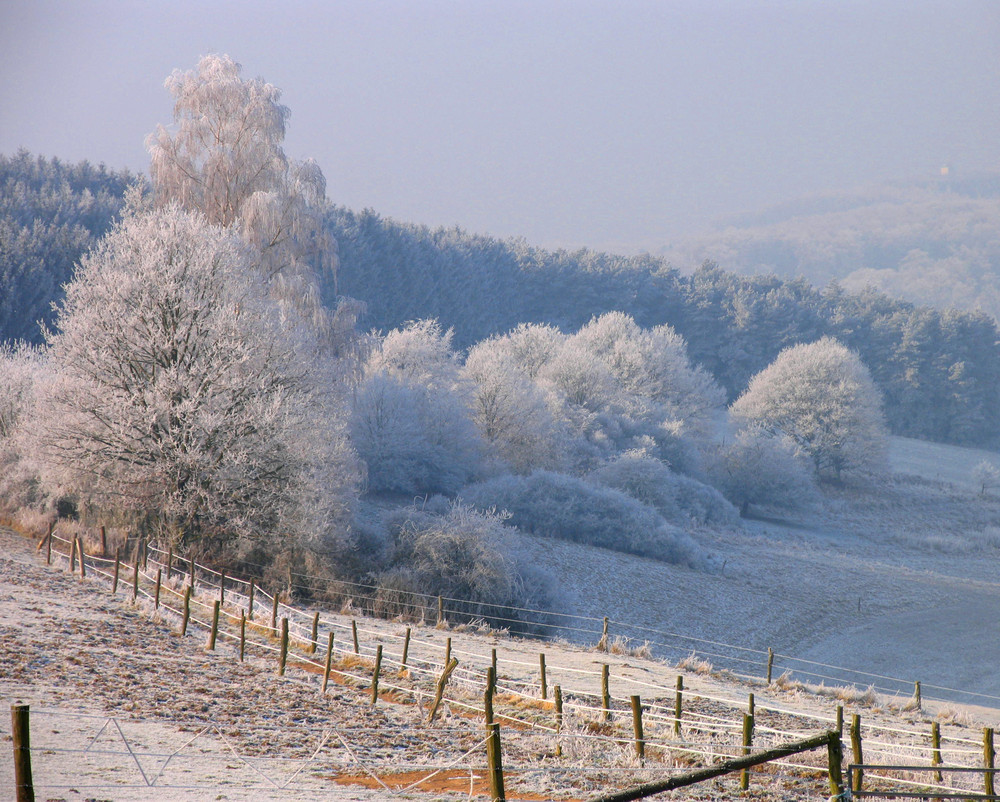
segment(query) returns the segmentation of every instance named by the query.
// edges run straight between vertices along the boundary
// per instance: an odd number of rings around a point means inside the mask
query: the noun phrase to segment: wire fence
[[[458,600],[413,593],[407,603],[386,607],[374,587],[338,581],[326,589],[326,601],[340,607],[339,612],[290,604],[288,598],[303,587],[315,598],[319,577],[291,573],[287,588],[263,590],[251,579],[232,576],[152,547],[139,550],[128,567],[113,557],[77,554],[73,542],[53,533],[47,545],[56,559],[92,577],[189,627],[212,633],[212,641],[271,660],[281,659],[303,679],[326,688],[329,679],[366,693],[378,682],[373,704],[381,691],[397,702],[414,705],[422,719],[430,708],[449,657],[460,661],[442,697],[453,720],[481,721],[489,668],[495,666],[494,719],[525,738],[543,739],[519,758],[516,746],[510,770],[539,771],[530,754],[558,754],[560,761],[544,767],[585,787],[594,771],[623,770],[640,779],[652,759],[660,772],[732,757],[747,748],[744,713],[752,713],[751,737],[754,748],[772,746],[843,725],[843,708],[822,714],[795,709],[772,700],[755,700],[734,690],[695,691],[682,688],[684,671],[652,660],[640,677],[621,668],[550,664],[544,667],[525,658],[524,648],[493,650],[492,657],[460,640],[457,628],[486,629],[487,616]],[[744,668],[729,673],[760,685],[764,670],[785,671],[794,657],[629,625],[625,622],[506,607],[506,622],[522,622],[524,629],[508,628],[509,633],[537,636],[542,626],[591,646],[600,642],[610,664],[615,650],[629,654],[655,646],[700,659],[725,660]],[[958,725],[933,744],[930,729],[871,720],[864,723],[864,758],[867,763],[934,762],[973,768],[984,764],[983,743]],[[643,762],[634,758],[637,742],[628,693],[641,697]],[[822,763],[807,755],[775,765],[769,770],[822,771]],[[797,674],[818,678],[840,668],[801,660]],[[375,763],[364,772],[380,776],[397,771],[399,766]],[[361,610],[399,619],[389,626],[356,614]],[[279,623],[285,620],[291,647],[283,657]],[[343,754],[358,753],[339,733]],[[556,710],[553,678],[558,678],[561,704]],[[377,655],[383,676],[372,675]],[[497,608],[492,608],[488,619],[495,627]],[[902,683],[900,678],[863,676]],[[461,769],[479,770],[473,761]],[[324,771],[345,771],[342,764]],[[616,696],[607,691],[612,678]],[[212,622],[217,606],[219,623]]]

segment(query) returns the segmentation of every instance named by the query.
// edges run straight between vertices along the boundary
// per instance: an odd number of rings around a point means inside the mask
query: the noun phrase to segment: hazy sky
[[[246,77],[260,76],[281,88],[292,113],[285,150],[293,158],[314,157],[325,172],[332,201],[412,221],[524,238],[539,245],[654,249],[725,216],[805,195],[892,179],[935,175],[946,161],[962,172],[1000,169],[1000,1],[732,0],[453,2],[412,0],[296,2],[181,0],[162,2],[0,0],[0,154],[22,147],[39,154],[147,170],[144,137],[159,123],[171,122],[171,102],[162,82],[174,68],[191,69],[205,52],[227,53],[243,65]]]

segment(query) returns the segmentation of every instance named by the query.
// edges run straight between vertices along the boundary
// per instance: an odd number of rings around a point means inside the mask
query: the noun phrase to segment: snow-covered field
[[[1000,497],[978,495],[967,479],[972,466],[989,454],[896,439],[891,458],[899,475],[885,482],[828,490],[821,505],[790,518],[761,517],[734,531],[694,533],[718,558],[718,571],[697,571],[575,544],[524,536],[517,543],[532,562],[553,574],[564,612],[612,620],[611,635],[631,635],[674,663],[694,649],[717,668],[730,667],[751,679],[684,672],[688,692],[727,700],[732,717],[753,690],[763,717],[794,709],[812,718],[782,725],[806,733],[829,726],[836,701],[828,694],[763,687],[767,647],[776,650],[775,677],[788,669],[811,684],[877,686],[875,704],[848,708],[891,727],[924,728],[933,716],[946,723],[949,738],[975,742],[983,725],[1000,726],[1000,648],[993,633],[999,615]],[[352,757],[385,765],[442,765],[476,749],[482,725],[450,707],[441,726],[423,725],[424,705],[385,703],[372,710],[363,691],[344,686],[325,696],[317,693],[317,677],[294,671],[279,679],[268,653],[253,654],[245,665],[234,660],[230,643],[212,655],[203,650],[203,632],[183,640],[170,633],[177,625],[111,596],[98,580],[82,582],[42,563],[29,541],[4,531],[0,551],[0,691],[7,700],[31,703],[39,782],[45,799],[386,799],[390,791],[333,784],[333,773],[365,774]],[[494,647],[501,653],[501,674],[510,687],[537,687],[539,650],[549,655],[549,684],[561,683],[569,697],[597,694],[600,662],[611,663],[616,699],[635,693],[669,705],[676,666],[560,644],[422,627],[414,637],[413,657],[438,666],[445,635],[454,639],[454,653],[472,673],[455,677],[475,707],[475,682]],[[608,763],[601,782],[568,789],[553,767],[550,740],[512,729],[504,742],[510,765],[523,769],[511,783],[526,798],[566,798],[636,780],[640,775],[624,745],[614,759],[633,773],[626,777]],[[108,714],[120,719],[128,742],[163,756],[142,768],[155,775],[168,755],[180,749],[163,776],[175,789],[86,790],[85,782],[142,783],[135,765],[109,755],[103,768],[59,748],[80,748],[98,733]],[[757,799],[815,799],[820,786],[776,775],[759,779]],[[304,770],[292,792],[277,789],[321,744],[324,737],[345,739],[322,754],[339,768]],[[368,620],[362,624],[362,642],[386,641],[389,656],[398,651],[402,625]],[[679,799],[731,799],[732,785],[708,785]],[[914,681],[922,682],[925,704],[922,712],[901,713]],[[109,727],[95,746],[121,753],[124,741]],[[430,798],[468,798],[468,771],[463,793],[440,784]],[[0,760],[0,788],[11,787],[10,760]],[[590,647],[591,635],[566,633]],[[879,675],[851,675],[838,666]],[[429,798],[413,789],[403,798]],[[722,643],[754,650],[736,653]],[[214,728],[197,735],[208,720]]]

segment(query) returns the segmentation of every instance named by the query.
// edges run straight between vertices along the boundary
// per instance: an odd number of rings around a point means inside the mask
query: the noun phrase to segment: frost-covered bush
[[[843,471],[880,472],[885,466],[887,442],[881,395],[868,370],[857,354],[832,338],[824,337],[816,342],[785,348],[772,364],[753,378],[745,392],[731,406],[731,416],[743,427],[755,426],[772,435],[791,438],[798,450],[812,461],[817,474],[840,478]]]
[[[535,468],[560,468],[566,457],[565,441],[570,437],[565,423],[557,418],[550,407],[548,394],[531,379],[527,369],[517,365],[504,345],[498,345],[504,338],[492,338],[471,348],[465,363],[465,374],[473,385],[473,413],[477,427],[498,458],[516,473],[526,473]]]
[[[452,332],[443,332],[435,321],[420,321],[389,333],[369,357],[353,401],[350,428],[355,449],[368,466],[368,485],[370,490],[412,493],[453,493],[475,476],[482,466],[483,443],[474,423],[470,406],[471,390],[450,347]]]
[[[693,565],[699,561],[699,549],[686,533],[666,521],[654,510],[622,492],[567,475],[546,471],[536,471],[526,477],[504,476],[466,487],[460,497],[480,509],[496,508],[509,513],[509,523],[527,532],[547,537],[553,537],[655,558],[674,563]]]
[[[795,444],[783,438],[771,436],[757,427],[751,427],[738,432],[728,443],[716,445],[710,454],[707,466],[708,473],[714,485],[745,515],[752,504],[789,508],[801,507],[816,498],[816,488],[810,468],[795,452]]]
[[[607,487],[614,488],[653,508],[668,521],[683,526],[693,522],[701,524],[732,525],[738,522],[738,512],[717,490],[690,477],[679,474],[657,459],[633,453],[623,455],[590,472],[589,479]]]
[[[540,581],[533,574],[531,582],[526,583],[520,566],[512,555],[502,517],[492,512],[480,512],[457,502],[443,512],[412,508],[396,511],[389,519],[388,528],[393,544],[389,566],[377,574],[375,579],[384,599],[395,593],[437,595],[467,604],[448,603],[450,609],[460,609],[488,618],[492,607],[508,606],[537,608],[549,604]]]
[[[1000,484],[1000,469],[994,463],[984,459],[975,465],[971,472],[971,477],[976,486],[980,488],[981,495],[985,495],[987,490]]]

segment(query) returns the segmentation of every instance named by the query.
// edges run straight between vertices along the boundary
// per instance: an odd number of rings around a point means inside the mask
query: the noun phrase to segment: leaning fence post
[[[186,635],[186,632],[190,618],[190,601],[192,592],[192,588],[189,584],[185,589],[183,601],[183,610],[181,632],[181,636]]]
[[[432,723],[437,713],[439,707],[443,699],[444,690],[450,676],[459,663],[458,659],[452,658],[450,662],[444,669],[438,680],[435,698],[428,717],[428,723]]]
[[[636,756],[642,761],[645,756],[645,747],[642,718],[642,707],[640,695],[632,695],[630,698],[633,717],[633,725]]]
[[[500,731],[500,725],[495,723],[487,726],[488,735],[487,742],[487,754],[490,795],[492,802],[505,802],[505,797],[501,750]]]
[[[373,673],[373,677],[371,691],[371,703],[373,706],[377,703],[378,697],[378,685],[381,666],[383,649],[382,644],[378,644],[376,651],[375,663]]]
[[[831,802],[841,799],[844,791],[842,771],[843,751],[842,743],[838,733],[830,732],[828,746],[828,771]]]
[[[219,618],[220,604],[219,600],[214,600],[213,605],[213,612],[212,621],[207,648],[212,652],[215,648],[217,638]]]
[[[16,802],[34,802],[34,795],[30,751],[30,728],[29,705],[11,705],[13,750],[16,793]]]
[[[939,722],[935,721],[932,724],[931,736],[932,744],[932,752],[931,765],[936,767],[941,765],[942,761],[941,750],[941,745],[940,726]],[[940,770],[935,770],[934,775],[934,781],[938,783],[942,782],[942,776]]]
[[[681,733],[681,722],[683,698],[683,675],[678,675],[676,682],[674,721],[674,732],[675,736],[679,737]]]
[[[985,792],[987,796],[991,796],[995,794],[994,787],[994,775],[993,770],[995,766],[994,735],[994,730],[987,726],[983,731],[984,775],[984,780]]]
[[[601,673],[601,684],[603,719],[606,721],[611,719],[611,702],[609,684],[609,664],[602,664]]]
[[[80,564],[79,566],[80,570],[80,578],[82,579],[86,577],[85,560],[85,556],[83,544],[83,540],[78,538],[78,553]]]
[[[854,778],[854,786],[851,790],[854,792],[858,792],[862,790],[863,778],[863,771],[860,767],[863,763],[863,755],[861,731],[861,722],[859,714],[853,714],[850,729],[850,735],[852,744],[853,762],[858,766]]]
[[[281,620],[281,629],[279,655],[279,668],[278,672],[279,676],[284,676],[286,665],[288,649],[289,637],[288,619],[284,617]]]

